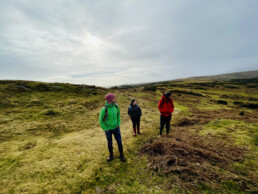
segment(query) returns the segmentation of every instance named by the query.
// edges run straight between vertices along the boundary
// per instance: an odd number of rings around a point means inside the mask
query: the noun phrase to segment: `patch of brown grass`
[[[176,121],[176,125],[182,127],[186,126],[199,125],[203,125],[208,123],[213,120],[218,119],[225,119],[240,120],[245,122],[256,123],[257,123],[258,119],[256,115],[258,115],[248,112],[247,111],[244,115],[240,115],[239,112],[239,110],[229,110],[225,109],[211,110],[202,110],[194,108],[192,108],[191,111],[192,113],[190,118],[186,117],[184,117]]]
[[[242,191],[246,191],[249,189],[248,182],[254,184],[255,181],[239,176],[230,166],[231,163],[238,162],[244,159],[246,148],[244,147],[239,147],[232,144],[219,141],[218,142],[214,136],[199,136],[198,134],[182,129],[175,129],[171,136],[166,136],[159,139],[155,139],[143,146],[140,150],[140,155],[149,155],[149,168],[158,173],[176,174],[178,176],[173,176],[180,186],[185,189],[197,189],[203,183],[214,189],[221,189],[221,183],[231,180],[239,180],[239,187]]]
[[[194,108],[192,110],[192,115],[193,115],[191,119],[194,120],[199,120],[200,125],[201,124],[205,124],[215,119],[221,119],[221,118],[225,119],[242,120],[242,121],[255,123],[258,121],[257,114],[253,113],[255,112],[251,113],[247,112],[244,116],[239,115],[239,109],[231,110],[226,109],[210,110],[202,110]]]

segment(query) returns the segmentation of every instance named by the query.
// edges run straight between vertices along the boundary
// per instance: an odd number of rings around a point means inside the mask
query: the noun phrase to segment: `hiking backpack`
[[[105,115],[103,119],[103,121],[104,123],[108,115],[108,109],[106,105],[105,108]],[[118,112],[118,105],[116,104],[113,105],[117,108],[117,120],[119,115]]]
[[[166,101],[168,102],[164,102],[164,99],[162,97],[161,107],[163,107],[163,104],[166,103],[170,103],[171,105],[172,108],[172,100],[170,99]]]

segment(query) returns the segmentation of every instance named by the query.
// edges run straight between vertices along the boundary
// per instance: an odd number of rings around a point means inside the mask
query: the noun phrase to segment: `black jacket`
[[[128,109],[128,113],[131,118],[140,117],[142,114],[140,107],[137,105],[130,105]]]

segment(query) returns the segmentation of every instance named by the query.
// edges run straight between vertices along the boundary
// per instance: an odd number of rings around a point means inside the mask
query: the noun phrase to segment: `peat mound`
[[[209,119],[203,118],[190,118],[192,119],[187,118],[183,118],[177,122],[177,125],[181,127],[186,126],[188,126],[197,124],[204,125],[202,124],[207,124],[209,121]]]
[[[241,161],[245,156],[246,147],[238,147],[232,144],[219,141],[218,142],[214,136],[201,136],[192,132],[181,129],[175,129],[171,136],[165,136],[161,138],[152,140],[140,148],[140,155],[148,155],[149,159],[149,168],[155,172],[168,174],[169,173],[178,175],[176,180],[180,187],[194,189],[198,189],[199,185],[203,183],[215,189],[220,188],[220,183],[231,180],[239,181],[239,188],[244,191],[250,190],[249,189],[248,183],[253,183],[253,181],[241,176],[230,167],[230,163]]]
[[[197,124],[205,124],[215,119],[225,119],[240,120],[246,122],[251,122],[256,123],[258,119],[257,114],[254,113],[256,112],[245,112],[247,113],[243,116],[239,115],[239,109],[233,110],[222,109],[218,110],[202,110],[194,108],[191,109],[193,115],[191,118],[191,120],[199,120],[199,123]],[[255,111],[257,110],[252,110]]]

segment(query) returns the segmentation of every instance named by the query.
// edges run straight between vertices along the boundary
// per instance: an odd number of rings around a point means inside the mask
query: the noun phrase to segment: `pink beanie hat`
[[[109,102],[113,102],[111,101],[115,98],[115,94],[111,93],[110,93],[106,95],[105,98],[107,101],[107,102],[111,103]]]

